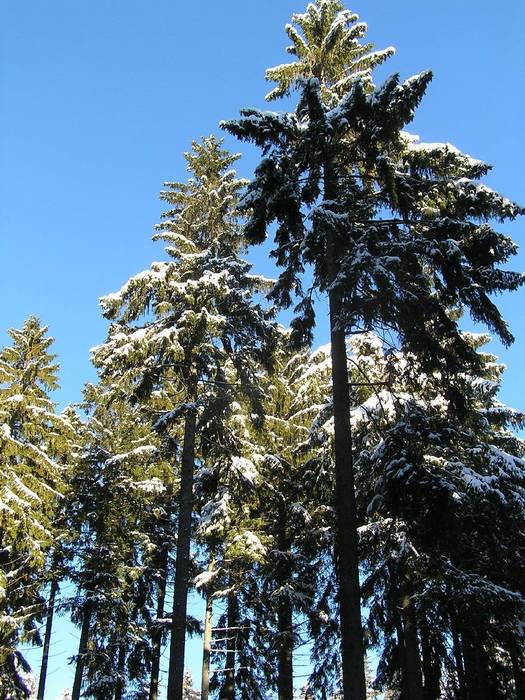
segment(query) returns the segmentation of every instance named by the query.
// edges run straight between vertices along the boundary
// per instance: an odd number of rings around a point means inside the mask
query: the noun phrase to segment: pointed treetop
[[[161,191],[160,198],[171,205],[171,209],[162,215],[164,221],[156,227],[158,232],[154,236],[155,240],[161,239],[175,245],[165,249],[171,257],[179,258],[179,254],[201,252],[212,244],[220,242],[226,245],[221,254],[226,255],[238,249],[242,242],[239,228],[236,224],[235,203],[240,191],[247,183],[243,180],[237,179],[235,171],[230,167],[241,157],[222,148],[222,140],[212,136],[203,138],[201,142],[192,141],[192,150],[183,154],[188,164],[187,169],[191,176],[187,183],[175,182],[165,182],[166,190]]]
[[[13,391],[18,391],[22,393],[30,392],[39,398],[45,398],[49,392],[59,387],[57,376],[59,365],[54,362],[56,355],[49,352],[50,347],[55,340],[51,337],[47,336],[48,326],[43,326],[38,318],[32,314],[24,323],[21,329],[9,329],[8,332],[13,342],[11,346],[4,347],[0,352],[0,384],[9,383]]]
[[[368,24],[358,21],[360,16],[344,8],[340,0],[318,0],[308,5],[305,13],[292,15],[292,24],[287,24],[285,29],[292,43],[286,50],[298,60],[291,63],[276,66],[267,70],[265,76],[268,81],[276,82],[277,86],[267,94],[266,99],[271,100],[288,95],[302,80],[314,77],[320,81],[323,93],[323,99],[329,103],[333,101],[347,90],[352,81],[361,78],[369,90],[373,88],[371,73],[373,69],[395,53],[395,48],[389,47],[380,51],[373,51],[373,46],[370,42],[363,43],[359,42],[366,34]]]
[[[241,157],[240,154],[233,154],[221,147],[224,139],[219,139],[213,135],[201,138],[203,142],[193,141],[191,146],[192,150],[184,153],[184,157],[188,163],[187,170],[198,180],[212,183],[218,180],[221,173],[225,171],[235,162]]]

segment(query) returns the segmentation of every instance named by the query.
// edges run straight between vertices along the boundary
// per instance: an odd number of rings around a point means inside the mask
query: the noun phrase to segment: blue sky
[[[79,400],[83,382],[95,378],[89,364],[89,347],[104,341],[106,325],[98,309],[98,297],[118,289],[129,277],[163,256],[162,246],[149,238],[163,208],[157,197],[163,181],[186,179],[182,154],[194,139],[218,131],[219,120],[235,117],[242,106],[262,107],[267,86],[263,78],[265,68],[286,61],[284,25],[294,11],[304,11],[303,0],[202,2],[123,0],[48,0],[22,0],[0,3],[0,292],[0,343],[6,342],[5,329],[20,326],[27,316],[36,312],[50,327],[62,367],[60,405]],[[464,151],[495,165],[486,182],[512,199],[525,203],[522,167],[524,160],[523,122],[525,86],[523,48],[525,5],[521,0],[505,0],[502,10],[488,0],[443,0],[438,4],[411,0],[358,0],[351,6],[369,25],[369,38],[380,48],[393,44],[398,51],[379,75],[399,72],[403,78],[431,67],[435,76],[411,129],[427,141],[449,141]],[[510,351],[493,345],[508,367],[502,399],[525,410],[522,364],[525,347],[525,290],[498,301],[517,339]],[[525,271],[525,221],[502,227],[524,248],[511,267]],[[237,170],[249,178],[258,154],[227,137],[226,145],[246,153]],[[266,250],[257,250],[251,256],[258,272],[268,272]],[[50,678],[48,698],[55,698]]]

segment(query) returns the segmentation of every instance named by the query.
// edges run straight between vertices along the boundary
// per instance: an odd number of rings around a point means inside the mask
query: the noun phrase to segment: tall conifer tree
[[[339,93],[327,90],[322,75],[305,76],[296,112],[283,114],[243,109],[241,120],[222,124],[229,132],[262,148],[264,156],[241,204],[250,214],[245,236],[255,244],[265,239],[270,222],[277,221],[275,258],[284,269],[271,295],[280,306],[291,306],[295,294],[299,297],[293,325],[298,341],[310,340],[315,322],[313,290],[325,292],[328,298],[331,336],[337,519],[336,536],[344,695],[350,700],[364,700],[365,694],[352,441],[345,335],[360,329],[380,328],[392,330],[403,345],[424,358],[426,370],[440,372],[459,412],[464,404],[455,379],[459,371],[479,364],[474,352],[462,338],[449,308],[463,304],[476,320],[485,323],[507,343],[513,339],[489,294],[518,288],[524,277],[498,268],[515,252],[515,245],[485,222],[490,219],[511,220],[523,210],[477,181],[489,167],[447,145],[421,145],[404,132],[432,77],[429,71],[401,83],[394,75],[381,88],[371,90],[369,78],[348,79]],[[305,266],[312,266],[313,283],[309,292],[303,292],[301,281]],[[318,15],[335,3],[318,0]],[[328,22],[324,30],[326,36],[331,32]]]
[[[79,697],[82,688],[85,696],[100,700],[113,695],[123,697],[125,693],[142,690],[146,682],[151,653],[151,634],[155,589],[152,572],[159,539],[170,539],[172,526],[166,519],[166,496],[172,486],[172,475],[168,463],[163,460],[158,436],[153,432],[149,416],[141,414],[140,407],[132,407],[115,392],[103,386],[88,385],[85,391],[88,420],[84,430],[84,448],[82,458],[72,478],[74,490],[68,504],[69,546],[71,556],[69,576],[77,586],[77,595],[67,602],[74,620],[81,627],[81,638],[77,655],[73,700]]]
[[[356,344],[355,362],[382,388],[363,391],[361,408],[355,410],[356,434],[362,442],[358,465],[359,499],[366,525],[360,530],[367,578],[364,585],[369,614],[369,637],[373,644],[383,644],[378,680],[413,697],[417,691],[421,697],[436,700],[446,692],[458,697],[494,698],[513,697],[513,656],[521,644],[520,619],[524,611],[521,532],[513,525],[523,517],[524,445],[510,430],[523,426],[524,415],[502,405],[496,398],[502,370],[493,355],[480,351],[488,336],[468,334],[464,336],[478,353],[483,366],[479,375],[465,376],[464,394],[468,409],[462,421],[448,415],[449,401],[442,393],[439,379],[421,372],[414,357],[385,353],[377,337]]]
[[[191,152],[185,154],[191,177],[187,184],[171,182],[161,196],[172,206],[155,237],[166,241],[170,261],[153,264],[151,270],[132,277],[118,293],[104,298],[102,302],[106,317],[117,320],[110,331],[108,342],[97,351],[95,360],[105,375],[134,385],[134,393],[139,399],[171,380],[178,393],[178,403],[156,422],[160,432],[184,420],[181,459],[174,611],[172,620],[168,693],[173,700],[181,700],[183,682],[187,595],[190,578],[189,564],[193,502],[193,475],[200,434],[200,417],[205,415],[205,407],[222,395],[225,382],[223,367],[227,359],[231,364],[236,382],[243,392],[251,394],[254,417],[260,412],[260,400],[253,388],[257,361],[267,357],[266,348],[272,336],[271,327],[262,309],[252,301],[252,295],[264,287],[264,280],[248,273],[251,267],[237,256],[241,240],[235,207],[237,196],[245,183],[237,179],[231,166],[237,158],[222,149],[218,140],[211,137],[193,145]],[[145,316],[152,311],[151,321]]]
[[[0,693],[6,697],[20,698],[28,695],[23,674],[29,667],[17,647],[21,642],[39,643],[37,623],[41,621],[46,607],[42,592],[46,582],[45,564],[54,540],[54,518],[64,490],[64,471],[73,430],[67,419],[56,414],[54,405],[49,397],[50,392],[58,388],[56,356],[49,351],[54,340],[46,334],[48,329],[33,315],[26,321],[21,329],[8,331],[13,343],[0,351],[0,444],[2,463],[0,483]]]

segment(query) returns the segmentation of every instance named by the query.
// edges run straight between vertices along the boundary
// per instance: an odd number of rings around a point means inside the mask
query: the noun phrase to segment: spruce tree
[[[267,551],[261,519],[260,496],[262,475],[260,469],[259,443],[255,438],[251,403],[235,385],[233,367],[226,361],[224,368],[224,381],[222,390],[203,412],[201,422],[204,430],[201,434],[202,446],[200,452],[202,466],[197,472],[196,495],[200,517],[196,533],[198,541],[206,547],[208,571],[200,573],[196,581],[204,590],[209,605],[222,599],[227,607],[225,613],[218,618],[218,627],[223,630],[213,642],[207,661],[219,666],[211,678],[209,690],[219,690],[219,696],[226,700],[233,697],[260,699],[264,697],[264,676],[261,662],[256,651],[257,626],[254,622],[254,591],[259,573],[258,566]],[[204,673],[210,673],[208,665]]]
[[[48,329],[33,315],[26,320],[21,329],[8,331],[13,343],[0,350],[0,443],[2,459],[2,473],[0,477],[0,691],[4,697],[26,697],[28,692],[24,679],[28,666],[17,646],[23,642],[40,643],[37,625],[41,620],[46,607],[42,592],[46,582],[45,565],[55,538],[54,519],[65,487],[63,479],[73,429],[66,418],[56,414],[54,405],[48,394],[58,388],[56,356],[49,351],[54,340],[46,334]]]
[[[367,523],[360,529],[365,566],[368,576],[363,587],[369,613],[368,634],[371,643],[382,647],[378,682],[410,697],[439,698],[445,689],[455,697],[512,697],[513,670],[512,655],[520,644],[519,619],[523,609],[521,578],[520,536],[514,524],[522,517],[523,445],[508,429],[522,425],[523,415],[500,404],[496,398],[502,372],[494,357],[480,350],[487,336],[464,336],[478,353],[484,369],[479,375],[466,376],[463,392],[469,409],[461,422],[449,415],[450,400],[443,395],[439,379],[422,373],[414,357],[385,353],[378,338],[354,336],[354,362],[380,389],[363,389],[354,415],[357,443],[362,446],[358,462],[358,488],[362,519]]]
[[[340,0],[317,0],[308,5],[305,13],[293,15],[291,24],[286,25],[285,30],[292,43],[286,51],[297,59],[295,61],[267,69],[265,76],[267,80],[278,84],[266,96],[267,101],[286,96],[304,80],[313,77],[320,81],[324,102],[337,101],[338,97],[345,93],[355,80],[361,80],[372,89],[372,70],[393,55],[395,50],[392,46],[375,52],[371,43],[367,42],[363,44],[359,41],[366,35],[367,23],[358,21],[360,17],[355,13],[346,9]]]
[[[164,459],[158,437],[152,430],[150,421],[137,407],[133,408],[114,391],[103,386],[87,385],[85,393],[88,421],[84,429],[84,446],[82,458],[72,478],[73,491],[68,510],[70,565],[69,576],[77,587],[77,595],[66,603],[74,621],[81,626],[81,638],[77,655],[73,698],[79,698],[82,688],[85,696],[101,700],[109,696],[121,697],[133,691],[140,693],[146,683],[152,649],[151,631],[154,614],[155,581],[152,575],[159,538],[170,538],[171,523],[166,521],[166,495],[170,488],[173,473]]]
[[[344,694],[353,700],[364,700],[365,690],[359,585],[353,457],[345,335],[360,329],[376,328],[394,331],[402,346],[420,355],[427,371],[440,372],[459,413],[464,403],[455,381],[458,373],[479,363],[473,351],[460,335],[457,320],[449,313],[452,306],[463,305],[476,320],[486,324],[507,344],[513,338],[489,295],[519,287],[524,277],[499,268],[516,250],[512,241],[492,228],[489,219],[513,219],[524,210],[477,181],[490,167],[446,145],[420,144],[404,132],[431,79],[428,71],[401,83],[395,74],[371,93],[369,80],[353,79],[339,96],[326,99],[318,76],[304,80],[296,112],[281,114],[244,109],[240,120],[222,124],[231,134],[260,146],[264,156],[241,204],[250,215],[245,234],[253,244],[265,240],[270,222],[277,221],[274,256],[284,269],[270,297],[286,308],[298,297],[294,327],[298,341],[311,340],[315,319],[313,290],[322,291],[328,297],[331,340],[335,449],[338,573]],[[311,291],[303,292],[301,281],[305,266],[312,267]]]
[[[324,478],[320,477],[324,463],[317,450],[306,443],[320,406],[325,406],[330,383],[329,358],[322,349],[313,354],[306,350],[294,351],[289,348],[289,332],[283,332],[272,372],[262,379],[266,397],[264,429],[257,435],[257,450],[262,456],[260,465],[261,485],[259,492],[261,517],[268,550],[258,570],[258,598],[256,610],[261,631],[262,652],[267,660],[268,683],[276,687],[280,700],[291,700],[293,696],[293,654],[295,647],[308,639],[301,631],[315,606],[319,559],[319,537],[325,524],[320,516],[326,493]],[[295,623],[299,619],[303,620],[303,625]]]
[[[184,677],[183,694],[183,700],[198,700],[199,695],[193,688],[193,678],[191,672],[185,671]]]
[[[52,529],[54,533],[54,541],[47,558],[46,572],[42,577],[42,582],[48,588],[45,615],[45,628],[37,694],[37,700],[44,700],[54,620],[60,604],[60,587],[63,580],[67,578],[67,542],[69,537],[67,513],[72,494],[69,484],[81,457],[82,449],[81,443],[84,426],[74,407],[69,405],[62,413],[62,417],[66,422],[69,432],[69,443],[67,449],[67,463],[63,479],[68,485],[63,498],[59,501],[52,525]]]
[[[170,183],[161,196],[172,207],[166,214],[155,238],[167,241],[168,262],[153,263],[151,270],[132,277],[119,292],[101,300],[105,315],[114,321],[107,343],[96,351],[95,360],[105,376],[134,386],[134,396],[139,399],[171,382],[179,394],[176,405],[157,420],[157,429],[163,433],[183,419],[184,426],[182,439],[174,609],[171,632],[168,692],[171,699],[180,700],[183,683],[187,593],[190,581],[190,552],[194,465],[199,445],[200,417],[225,384],[222,368],[227,358],[234,369],[235,382],[243,392],[252,394],[253,415],[260,413],[260,399],[255,390],[256,361],[265,359],[272,334],[266,315],[250,298],[264,286],[264,280],[249,274],[250,266],[239,258],[237,253],[241,240],[235,208],[236,199],[245,182],[236,179],[231,166],[237,158],[222,149],[218,140],[212,137],[192,145],[192,151],[185,155],[192,178],[186,183]]]

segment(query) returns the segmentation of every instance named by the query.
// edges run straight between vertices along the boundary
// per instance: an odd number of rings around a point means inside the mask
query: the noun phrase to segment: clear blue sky
[[[0,292],[0,343],[6,342],[5,329],[19,326],[33,312],[51,327],[62,368],[59,404],[78,401],[83,383],[94,376],[89,364],[89,347],[104,341],[106,324],[99,314],[98,297],[119,288],[129,277],[163,256],[162,247],[149,239],[162,207],[157,196],[163,181],[186,179],[182,154],[193,139],[218,131],[218,120],[235,117],[242,106],[263,106],[265,67],[286,61],[284,25],[294,11],[304,11],[304,0],[201,2],[122,0],[6,0],[0,4]],[[380,48],[393,44],[398,52],[381,73],[400,72],[403,78],[430,67],[436,75],[411,129],[427,141],[449,141],[468,153],[495,165],[486,183],[525,204],[523,123],[525,84],[524,40],[525,4],[520,0],[505,0],[501,7],[487,0],[443,0],[439,3],[410,0],[358,0],[350,5],[369,25],[369,38]],[[525,346],[525,290],[499,301],[517,339],[510,351],[494,346],[509,367],[502,398],[518,408],[525,409],[522,369]],[[525,220],[504,227],[525,250]],[[238,169],[243,176],[250,176],[258,153],[242,148],[246,154]],[[258,272],[267,272],[264,252],[252,254]],[[512,268],[525,271],[524,251],[513,262]],[[48,699],[66,683],[50,683]],[[228,137],[225,142],[237,151],[242,147]]]

